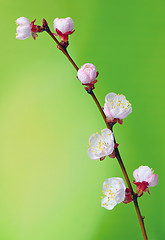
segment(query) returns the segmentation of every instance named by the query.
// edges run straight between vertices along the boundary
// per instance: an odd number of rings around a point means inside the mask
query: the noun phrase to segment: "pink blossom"
[[[105,114],[107,117],[107,121],[110,122],[116,122],[118,121],[121,125],[122,123],[122,119],[126,118],[132,111],[132,109],[131,105],[124,95],[120,94],[110,93],[106,95],[105,99],[104,110]]]
[[[98,159],[103,160],[107,155],[111,157],[111,155],[111,154],[113,155],[115,145],[114,142],[114,137],[112,131],[108,129],[104,129],[101,131],[101,135],[97,133],[92,135],[89,140],[89,144],[90,146],[88,150],[88,154],[91,159],[94,160]],[[112,157],[116,157],[114,156],[112,156]]]
[[[78,70],[77,75],[78,80],[81,81],[82,84],[85,85],[91,85],[95,83],[96,83],[96,78],[98,74],[97,71],[96,67],[92,64],[91,63],[87,63],[85,64]]]
[[[157,185],[158,183],[158,175],[153,173],[152,169],[147,166],[141,166],[133,172],[133,174],[135,181],[133,182],[137,187],[137,191],[139,195],[142,195],[144,191],[145,193],[146,191],[147,189],[149,193],[148,187],[153,187]]]

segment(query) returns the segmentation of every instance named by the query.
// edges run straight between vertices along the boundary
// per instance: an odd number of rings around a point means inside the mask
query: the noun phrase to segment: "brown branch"
[[[68,59],[77,71],[78,71],[79,68],[78,67],[68,53],[66,49],[66,48],[63,47],[60,43],[55,37],[53,34],[50,30],[47,30],[47,32],[53,39],[57,44],[58,45],[60,49]]]
[[[115,150],[115,155],[117,159],[123,173],[124,177],[131,192],[134,200],[134,203],[138,218],[141,228],[143,234],[144,240],[148,240],[144,224],[143,218],[141,215],[137,200],[137,197],[133,190],[131,183],[129,179],[128,175],[121,157],[119,151],[117,147]],[[52,38],[56,43],[60,49],[68,59],[76,70],[78,71],[79,69],[75,62],[73,60],[68,53],[65,47],[63,47],[50,30],[49,28],[44,30],[52,37]],[[111,130],[112,130],[112,126],[106,122],[106,116],[97,98],[93,92],[94,91],[89,91],[91,92],[88,92],[92,97],[98,108],[104,120],[107,127],[108,128]]]

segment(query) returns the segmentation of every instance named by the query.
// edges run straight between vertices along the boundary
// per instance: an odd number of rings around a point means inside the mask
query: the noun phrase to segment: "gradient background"
[[[49,0],[42,2],[30,0],[26,2],[17,1],[2,1],[1,6],[1,60],[0,109],[0,213],[0,240],[72,240],[143,239],[133,204],[118,204],[112,212],[100,207],[102,191],[102,185],[105,179],[111,177],[123,177],[120,169],[116,160],[106,158],[104,162],[90,160],[87,153],[89,135],[106,127],[95,105],[76,78],[76,73],[72,66],[58,49],[47,33],[41,33],[35,42],[31,37],[25,41],[15,39],[15,21],[18,17],[25,16],[31,21],[37,17],[37,24],[41,24],[42,18],[45,17],[53,31],[53,20],[57,17],[72,17],[75,23],[75,32],[70,38],[69,52],[79,67],[89,61],[97,66],[99,73],[98,81],[95,92],[103,106],[105,94],[110,92],[123,93],[132,104],[133,112],[124,122],[123,126],[116,125],[115,132],[119,148],[130,177],[133,181],[132,172],[141,165],[147,165],[153,168],[159,176],[159,183],[157,187],[150,189],[151,195],[145,194],[139,201],[142,214],[146,216],[145,221],[149,239],[156,240],[165,239],[164,176],[164,137],[165,133],[164,122],[165,115],[164,111],[165,41],[165,0],[139,0],[79,1],[73,0],[53,1]]]

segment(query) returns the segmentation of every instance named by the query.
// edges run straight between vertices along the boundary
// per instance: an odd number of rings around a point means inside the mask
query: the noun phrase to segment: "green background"
[[[134,112],[125,119],[122,126],[117,124],[114,129],[120,151],[129,174],[131,181],[133,181],[132,172],[141,165],[152,167],[159,176],[159,183],[157,187],[150,189],[151,194],[145,193],[139,202],[142,213],[145,217],[146,228],[150,239],[155,240],[165,239],[164,176],[164,119],[165,115],[164,111],[165,41],[165,0],[117,0],[51,1],[2,1],[1,6],[1,39],[0,128],[0,240],[71,240],[143,239],[133,204],[118,204],[112,212],[100,207],[102,191],[102,185],[105,179],[111,177],[123,177],[122,173],[116,160],[107,158],[103,162],[90,160],[87,154],[88,142],[90,135],[106,127],[91,97],[85,91],[76,77],[76,71],[59,50],[47,33],[41,33],[35,42],[32,38],[23,41],[15,39],[16,28],[15,20],[22,16],[26,17],[31,21],[37,18],[37,24],[41,24],[43,16],[47,21],[53,31],[53,20],[57,17],[70,17],[74,20],[76,32],[70,37],[69,52],[79,67],[87,62],[93,63],[100,72],[96,86],[95,92],[103,107],[105,95],[110,92],[123,93],[132,104]]]

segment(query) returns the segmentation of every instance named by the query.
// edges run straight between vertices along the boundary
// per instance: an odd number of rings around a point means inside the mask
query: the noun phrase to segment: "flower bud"
[[[84,64],[79,70],[78,69],[77,76],[78,80],[84,85],[91,86],[91,87],[95,85],[94,84],[97,82],[96,78],[98,75],[97,69],[96,68],[93,64],[89,63]]]
[[[68,40],[68,35],[70,35],[74,32],[73,28],[74,30],[74,24],[73,20],[69,17],[65,18],[60,18],[62,19],[56,18],[54,21],[54,29],[59,36],[62,42],[67,42]]]
[[[35,33],[43,31],[42,29],[43,28],[37,25],[34,25],[34,23],[36,20],[36,19],[30,23],[28,19],[24,17],[21,17],[17,19],[16,22],[17,26],[19,23],[20,27],[19,25],[16,30],[17,30],[16,38],[22,40],[24,40],[30,37],[31,36],[32,36],[34,40],[35,40],[38,35]]]

